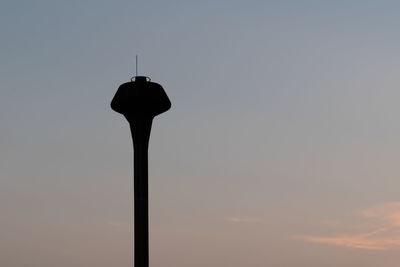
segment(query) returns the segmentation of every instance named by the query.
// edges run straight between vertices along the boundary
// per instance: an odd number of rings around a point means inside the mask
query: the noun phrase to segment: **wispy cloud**
[[[228,217],[224,219],[226,220],[226,221],[238,223],[261,223],[262,221],[262,219],[261,218],[251,217]]]
[[[372,250],[400,250],[400,202],[390,202],[371,207],[360,212],[360,218],[365,223],[370,224],[372,229],[366,232],[361,232],[361,228],[358,233],[341,233],[329,236],[305,235],[300,235],[294,236],[294,238],[313,243],[328,244],[352,248]],[[357,225],[353,225],[352,228],[357,229]]]
[[[113,220],[108,220],[110,221],[106,221],[106,224],[111,227],[114,228],[120,228],[122,224],[122,222],[121,221]]]

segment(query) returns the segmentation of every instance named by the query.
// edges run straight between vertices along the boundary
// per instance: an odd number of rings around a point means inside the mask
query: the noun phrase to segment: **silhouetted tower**
[[[118,89],[111,103],[111,108],[115,111],[124,115],[129,122],[133,141],[134,155],[134,267],[149,267],[149,241],[148,218],[148,148],[152,122],[154,117],[170,109],[171,103],[162,86],[154,82],[150,82],[150,78],[142,76],[136,76],[133,81],[121,85]]]

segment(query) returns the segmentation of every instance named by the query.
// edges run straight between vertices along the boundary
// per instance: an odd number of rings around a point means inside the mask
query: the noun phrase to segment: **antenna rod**
[[[136,55],[136,76],[138,76],[138,55]]]

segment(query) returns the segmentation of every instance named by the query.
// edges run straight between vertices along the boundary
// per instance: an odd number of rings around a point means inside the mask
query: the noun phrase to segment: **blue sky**
[[[117,88],[134,75],[135,55],[139,54],[139,73],[163,85],[172,102],[172,109],[154,120],[150,146],[150,210],[151,266],[381,266],[397,266],[400,246],[398,182],[400,145],[398,72],[400,68],[399,5],[396,1],[143,1],[3,1],[0,5],[1,59],[0,122],[2,126],[0,161],[0,266],[131,266],[132,253],[132,150],[128,125],[124,118],[111,110],[109,104]]]

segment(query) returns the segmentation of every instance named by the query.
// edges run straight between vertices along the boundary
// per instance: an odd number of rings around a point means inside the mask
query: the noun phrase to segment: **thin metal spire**
[[[138,55],[136,55],[136,76],[138,76]]]

